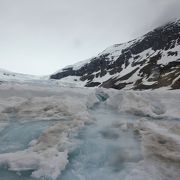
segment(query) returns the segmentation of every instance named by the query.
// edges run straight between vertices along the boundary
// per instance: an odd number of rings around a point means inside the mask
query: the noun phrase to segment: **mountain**
[[[180,20],[176,20],[158,28],[157,28],[141,37],[123,44],[116,44],[108,48],[101,53],[94,57],[88,60],[66,67],[50,76],[50,79],[56,79],[63,82],[69,82],[74,83],[80,86],[91,87],[95,87],[95,86],[108,88],[123,89],[155,89],[163,87],[170,89],[180,89]]]
[[[24,74],[18,73],[16,73],[3,69],[0,68],[0,82],[4,82],[8,81],[9,83],[9,81],[14,82],[12,81],[18,82],[16,81],[20,82],[24,82],[29,81],[42,79],[42,77],[38,76]]]

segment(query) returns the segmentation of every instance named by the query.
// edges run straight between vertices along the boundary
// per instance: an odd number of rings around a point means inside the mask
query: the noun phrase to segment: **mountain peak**
[[[109,47],[95,57],[72,66],[67,67],[56,73],[50,76],[51,79],[60,79],[60,81],[69,80],[77,84],[80,84],[87,87],[91,87],[98,86],[107,88],[124,89],[154,89],[164,87],[171,89],[175,89],[180,88],[180,19],[168,23],[151,31],[143,36],[123,44],[116,44]]]

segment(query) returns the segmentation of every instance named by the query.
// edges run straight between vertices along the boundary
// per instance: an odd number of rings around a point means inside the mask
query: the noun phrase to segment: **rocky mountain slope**
[[[58,79],[59,81],[70,82],[74,83],[80,86],[92,87],[96,86],[108,88],[123,89],[156,89],[161,87],[165,87],[171,89],[180,89],[180,20],[176,20],[178,21],[171,22],[161,27],[157,28],[141,37],[126,43],[122,44],[116,44],[108,48],[101,53],[97,56],[88,60],[81,62],[71,66],[66,67],[50,76],[50,79]]]

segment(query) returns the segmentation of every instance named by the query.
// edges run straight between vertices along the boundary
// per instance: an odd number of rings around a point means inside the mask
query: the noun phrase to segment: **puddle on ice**
[[[18,150],[22,150],[27,148],[28,144],[33,140],[38,138],[42,132],[44,130],[50,126],[51,124],[52,126],[53,121],[44,121],[28,122],[24,122],[24,123],[15,121],[17,122],[15,122],[11,123],[0,132],[0,153],[3,153],[14,152]]]
[[[76,138],[79,139],[79,146],[74,152],[70,154],[69,160],[69,164],[66,169],[58,179],[59,180],[98,180],[96,179],[110,180],[123,179],[124,176],[127,175],[129,169],[137,163],[141,159],[139,138],[137,134],[135,134],[132,128],[132,122],[136,120],[136,117],[124,114],[119,114],[112,110],[106,109],[106,107],[102,105],[91,111],[91,113],[96,120],[94,124],[90,125],[81,131]]]
[[[21,172],[21,174],[19,173],[12,172],[1,168],[0,171],[0,179],[3,180],[35,180],[35,179],[30,177],[31,173],[32,172]]]
[[[55,123],[55,121],[49,121],[23,122],[19,122],[15,121],[13,122],[8,124],[0,133],[0,153],[15,152],[19,150],[22,150],[27,148],[29,143],[33,140],[38,138],[45,129],[49,127]],[[0,169],[0,180],[31,180],[35,179],[30,177],[30,176],[32,172],[24,171],[26,172],[17,172],[19,173],[8,171],[6,168],[2,167]]]

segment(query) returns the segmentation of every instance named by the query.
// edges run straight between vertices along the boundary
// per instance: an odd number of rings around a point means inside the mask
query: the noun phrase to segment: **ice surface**
[[[180,135],[180,113],[179,109],[180,97],[180,91],[168,91],[164,90],[152,91],[120,91],[100,88],[98,89],[58,87],[51,84],[43,86],[37,84],[5,83],[0,85],[0,131],[1,135],[0,140],[0,172],[4,177],[5,180],[28,179],[50,179],[54,180],[63,178],[63,180],[78,179],[132,179],[138,180],[141,179],[168,179],[179,180],[180,154],[179,156],[180,147],[179,143]],[[106,102],[101,102],[102,98]]]
[[[42,79],[42,78],[41,76],[37,76],[24,74],[16,73],[3,69],[0,68],[0,79],[4,81],[18,81],[23,82],[35,80],[33,81],[38,80]]]
[[[32,171],[32,176],[36,178],[45,178],[56,179],[57,177],[66,166],[68,162],[68,152],[73,149],[73,143],[70,139],[71,134],[75,133],[79,128],[83,127],[85,123],[91,120],[87,111],[87,102],[92,90],[85,91],[82,89],[56,88],[36,86],[17,84],[3,84],[0,88],[1,93],[0,96],[1,101],[0,112],[1,123],[7,122],[9,124],[1,131],[3,134],[1,141],[2,154],[0,154],[0,164],[8,168],[8,170],[17,172],[22,171]],[[39,121],[44,121],[46,125],[49,121],[54,122],[56,119],[56,123],[52,126],[40,133],[43,129],[43,122],[37,128],[36,126]],[[28,133],[23,137],[18,137],[24,133]],[[2,143],[8,143],[7,146]],[[31,146],[24,148],[29,144]],[[34,139],[36,140],[29,142]],[[10,123],[15,123],[14,125]],[[7,149],[3,148],[7,147]]]
[[[180,115],[179,107],[180,97],[179,91],[164,91],[161,89],[162,90],[154,91],[120,91],[117,93],[112,94],[114,95],[110,95],[110,97],[108,100],[108,104],[113,107],[117,109],[121,112],[128,112],[128,113],[140,116],[147,116],[155,118],[156,118],[179,119]]]
[[[126,179],[129,180],[150,179],[155,179],[159,180],[164,179],[169,180],[173,179],[174,180],[178,180],[180,176],[180,170],[179,172],[180,162],[179,156],[180,144],[180,136],[179,129],[180,123],[177,121],[169,122],[171,121],[160,121],[156,122],[156,121],[151,122],[147,120],[143,119],[142,119],[135,125],[142,137],[142,150],[144,158],[137,165],[128,175]]]
[[[0,133],[0,153],[9,152],[14,152],[18,150],[26,149],[30,141],[31,141],[38,138],[43,131],[44,130],[56,122],[50,121],[38,121],[36,122],[24,122],[26,123],[15,122],[9,123]]]
[[[131,166],[135,166],[135,164],[141,160],[140,140],[137,134],[134,133],[133,128],[133,124],[137,118],[124,114],[120,114],[108,108],[104,105],[97,105],[91,111],[92,115],[95,119],[95,123],[80,131],[79,135],[75,138],[79,140],[79,145],[70,155],[69,160],[69,164],[66,169],[58,179],[59,180],[83,180],[102,179],[106,180],[115,179],[123,179],[127,175],[126,171],[129,171]]]

